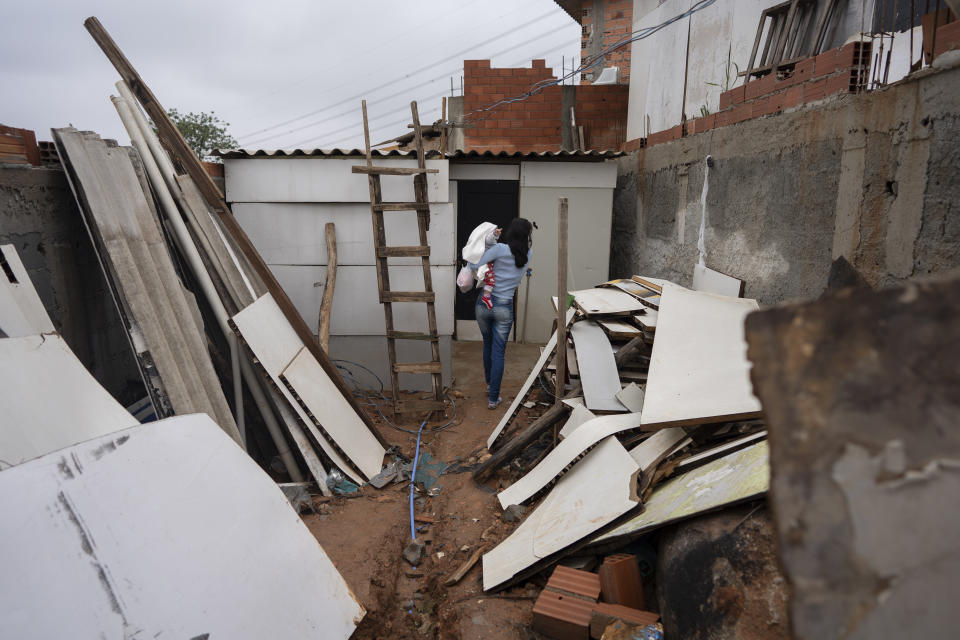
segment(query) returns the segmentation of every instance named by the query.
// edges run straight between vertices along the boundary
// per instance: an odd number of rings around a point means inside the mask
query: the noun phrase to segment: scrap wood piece
[[[630,279],[615,279],[596,286],[601,287],[615,288],[634,297],[644,305],[643,311],[649,312],[656,309],[659,302],[659,292],[654,291],[637,283]]]
[[[621,389],[617,365],[608,339],[597,323],[589,320],[583,320],[572,325],[570,332],[574,342],[586,406],[593,411],[625,411],[626,409],[615,396]]]
[[[677,461],[677,470],[683,472],[693,468],[699,465],[736,450],[741,449],[753,443],[766,438],[767,434],[766,429],[758,432],[739,438],[725,442],[721,444]]]
[[[370,431],[357,419],[351,417],[354,413],[347,403],[335,401],[339,394],[336,387],[308,350],[303,347],[281,373],[280,378],[319,428],[368,479],[380,474],[386,452]]]
[[[557,343],[557,336],[556,331],[548,341],[537,362],[518,392],[510,406],[488,438],[486,444],[488,449],[492,449],[497,439],[518,410],[524,398],[556,349]],[[575,310],[571,308],[567,312],[566,318],[568,326],[574,316]]]
[[[622,321],[604,320],[598,320],[598,323],[611,338],[620,339],[631,339],[641,334],[641,330],[635,326]]]
[[[580,426],[568,437],[560,442],[538,465],[512,485],[498,494],[498,500],[503,508],[516,504],[522,504],[556,479],[572,463],[586,451],[607,437],[628,430],[640,427],[640,414],[628,413],[602,416],[593,419]]]
[[[321,347],[324,351],[329,352],[330,327],[333,299],[336,279],[337,261],[337,252],[335,223],[325,223],[325,237],[327,257],[326,278],[324,283],[322,299],[319,312],[318,325],[318,336]]]
[[[647,428],[722,422],[760,416],[760,403],[753,394],[749,376],[750,366],[747,360],[743,330],[744,318],[759,307],[754,300],[733,298],[689,290],[667,283],[663,286],[663,298],[659,314],[659,326],[651,357],[641,422]]]
[[[723,506],[751,499],[766,493],[769,487],[769,471],[767,442],[760,442],[750,447],[730,454],[680,476],[673,477],[655,488],[644,506],[643,512],[609,531],[592,538],[585,546],[595,549],[610,549],[617,548],[659,527]]]
[[[301,423],[311,434],[334,464],[358,484],[363,484],[365,478],[345,458],[321,432],[279,376],[305,346],[287,322],[271,294],[267,293],[230,320],[244,342],[272,382],[275,389],[281,394]],[[346,401],[339,393],[331,397],[325,398],[330,412],[347,421],[355,429],[365,428],[353,411],[345,411]]]
[[[618,400],[631,412],[641,412],[643,407],[644,393],[644,389],[633,382],[631,382],[615,395]],[[620,377],[623,377],[622,372],[620,372]]]
[[[0,472],[0,499],[5,513],[0,522],[0,561],[5,569],[0,575],[0,622],[6,636],[20,638],[118,638],[133,628],[145,637],[194,638],[201,632],[213,638],[275,637],[294,638],[315,637],[321,628],[325,637],[347,639],[366,613],[339,572],[272,479],[204,414],[192,414],[141,425],[89,440]],[[223,608],[224,584],[242,606]]]
[[[656,331],[658,316],[658,310],[648,310],[646,314],[634,316],[635,321],[644,329],[652,332]]]
[[[104,389],[86,369],[58,334],[46,335],[33,335],[0,339],[0,405],[3,415],[0,431],[0,460],[7,465],[15,465],[77,443],[125,429],[138,424],[137,420]]]
[[[655,293],[662,293],[663,286],[670,285],[678,287],[680,286],[663,279],[646,276],[641,276],[635,275],[631,277],[632,281]]]
[[[598,315],[618,315],[635,313],[644,309],[644,305],[634,297],[618,290],[606,288],[594,288],[569,292],[574,298],[575,305],[587,316]]]
[[[0,265],[2,269],[0,276],[0,337],[20,337],[54,332],[55,328],[13,245],[0,245]]]
[[[694,269],[692,290],[699,291],[731,297],[740,297],[743,295],[744,281],[738,279],[707,267],[698,263]]]
[[[762,401],[769,434],[773,475],[770,498],[778,544],[784,576],[793,587],[790,612],[796,638],[824,637],[823,629],[849,629],[849,637],[896,636],[921,638],[953,635],[957,617],[956,595],[960,573],[960,522],[956,508],[960,487],[960,431],[957,427],[960,410],[960,278],[941,275],[939,279],[915,280],[882,291],[842,290],[814,302],[784,305],[749,316],[746,327],[754,386]],[[877,599],[877,579],[883,580],[885,597]],[[922,603],[922,616],[910,612],[917,603]],[[826,599],[834,604],[827,610],[820,604]]]
[[[180,281],[167,247],[152,200],[146,197],[129,148],[110,146],[96,134],[70,128],[52,129],[59,156],[121,317],[147,389],[159,417],[200,412],[209,414],[241,447],[243,442],[210,357],[196,302]]]
[[[458,583],[473,567],[478,561],[486,550],[486,545],[481,545],[471,554],[465,562],[448,577],[444,584],[447,586],[452,586]]]
[[[529,569],[542,560],[564,549],[630,510],[637,505],[634,481],[639,468],[629,454],[617,440],[611,437],[605,440],[582,459],[560,480],[547,497],[504,541],[483,556],[483,588],[487,590],[504,587],[525,577]]]
[[[200,190],[208,205],[214,210],[227,233],[281,309],[286,320],[321,365],[360,418],[380,442],[386,447],[386,442],[369,417],[363,410],[333,363],[322,349],[304,320],[231,212],[218,188],[154,94],[97,18],[89,17],[84,22],[85,27],[155,124],[158,136],[175,161],[183,167]]]

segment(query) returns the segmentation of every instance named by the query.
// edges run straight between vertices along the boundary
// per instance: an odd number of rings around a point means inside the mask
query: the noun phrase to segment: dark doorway
[[[459,251],[466,243],[473,229],[483,222],[491,222],[500,227],[506,227],[512,219],[518,217],[519,203],[519,182],[514,180],[460,180],[457,185],[457,256],[459,261]],[[455,305],[455,319],[460,320],[475,320],[474,306],[480,290],[476,288],[465,294],[461,293],[458,287],[456,292]],[[458,268],[463,264],[461,259]]]

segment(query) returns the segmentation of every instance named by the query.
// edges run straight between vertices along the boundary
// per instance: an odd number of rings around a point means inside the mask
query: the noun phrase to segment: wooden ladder
[[[366,100],[362,104],[366,164],[352,167],[352,172],[368,174],[379,299],[384,309],[394,411],[398,413],[421,413],[444,409],[442,374],[435,306],[435,299],[430,268],[430,247],[427,240],[430,213],[426,173],[438,173],[438,169],[427,169],[416,101],[411,102],[414,138],[417,155],[417,168],[373,166]],[[420,244],[411,246],[387,246],[383,212],[416,210]],[[393,257],[420,257],[423,273],[424,291],[395,291],[390,288],[388,259]],[[392,304],[399,302],[426,303],[429,333],[395,331]],[[383,202],[381,180],[382,175],[399,176],[412,176],[415,198],[414,202]],[[431,374],[433,399],[405,399],[400,396],[398,378],[399,373]],[[418,340],[431,342],[432,361],[404,363],[397,362],[396,340]]]

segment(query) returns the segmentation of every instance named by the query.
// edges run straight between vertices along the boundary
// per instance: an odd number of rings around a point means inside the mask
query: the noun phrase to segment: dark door
[[[459,253],[475,227],[484,222],[491,222],[500,227],[506,227],[512,219],[518,217],[519,201],[519,182],[514,180],[462,180],[457,183],[457,247],[458,269],[463,263]],[[464,295],[457,287],[455,303],[455,318],[459,320],[475,320],[474,306],[480,289],[475,288]]]

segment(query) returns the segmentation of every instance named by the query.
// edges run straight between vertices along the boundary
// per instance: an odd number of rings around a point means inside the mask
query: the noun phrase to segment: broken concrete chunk
[[[425,548],[425,543],[419,540],[410,540],[402,552],[404,559],[413,566],[418,566],[423,556]]]

